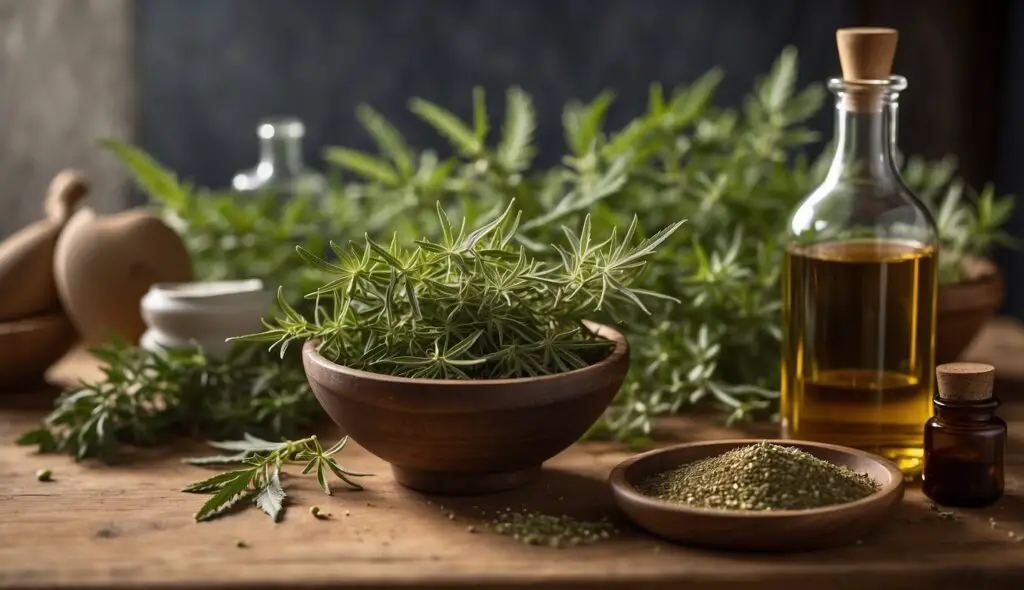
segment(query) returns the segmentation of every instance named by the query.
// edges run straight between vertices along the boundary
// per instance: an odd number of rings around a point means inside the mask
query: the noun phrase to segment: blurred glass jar
[[[262,120],[256,130],[260,141],[260,159],[257,167],[237,173],[232,181],[232,186],[235,191],[242,193],[272,193],[283,199],[288,199],[300,196],[309,196],[315,198],[326,197],[327,182],[324,176],[304,165],[302,151],[302,139],[304,135],[304,126],[301,121],[293,117],[276,117]]]

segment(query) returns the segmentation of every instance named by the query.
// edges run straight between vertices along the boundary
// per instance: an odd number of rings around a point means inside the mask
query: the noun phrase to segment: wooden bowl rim
[[[0,337],[33,332],[41,332],[69,325],[70,321],[62,310],[55,311],[15,320],[0,322]]]
[[[948,292],[973,290],[1001,290],[1004,288],[1004,278],[1001,272],[997,270],[985,275],[970,279],[960,280],[954,282],[939,284],[938,291],[946,290]]]
[[[1005,285],[1002,275],[997,273],[973,280],[963,281],[939,286],[936,304],[937,313],[941,316],[955,314],[966,311],[988,310],[993,311],[1000,305],[1005,295]]]
[[[455,387],[472,387],[529,384],[564,378],[598,370],[602,367],[617,362],[628,353],[628,342],[620,332],[607,325],[584,320],[585,325],[597,335],[613,342],[614,347],[611,353],[596,363],[567,372],[531,377],[496,379],[461,380],[457,379],[436,379],[401,377],[351,368],[331,361],[325,358],[315,349],[320,340],[311,340],[304,343],[302,351],[307,358],[325,371],[343,374],[355,378],[407,385],[421,385]]]
[[[940,284],[938,288],[950,288],[974,286],[986,286],[984,287],[999,286],[1003,282],[1004,278],[1000,271],[995,270],[989,273],[979,276],[975,278],[959,280],[958,281]]]
[[[665,513],[712,518],[737,519],[782,519],[820,515],[856,510],[901,492],[905,486],[904,476],[893,463],[872,453],[838,445],[808,441],[776,439],[725,439],[680,444],[635,455],[619,463],[609,474],[609,483],[614,493],[628,502],[641,505],[648,509]],[[828,449],[845,455],[861,457],[877,464],[890,473],[889,482],[883,484],[875,493],[856,501],[810,509],[796,510],[749,511],[692,507],[655,498],[641,493],[626,477],[626,472],[631,466],[661,454],[687,448],[718,446],[728,447],[723,452],[742,445],[754,444],[761,442],[768,442],[785,446],[793,446],[805,450],[809,448]]]

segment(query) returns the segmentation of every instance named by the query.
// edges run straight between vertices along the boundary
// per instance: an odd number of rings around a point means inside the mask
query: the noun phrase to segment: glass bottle
[[[889,75],[898,33],[891,29],[841,29],[836,33],[844,77],[828,82],[835,97],[835,154],[824,181],[798,207],[790,218],[783,284],[783,346],[781,400],[783,436],[839,444],[868,450],[892,459],[905,473],[919,474],[923,456],[923,424],[931,416],[934,375],[935,320],[937,289],[937,230],[927,207],[904,185],[895,162],[896,112],[899,93],[907,87],[905,78]]]
[[[991,504],[1002,496],[1004,487],[1004,458],[1007,435],[1007,424],[994,413],[1000,401],[992,395],[995,369],[990,365],[975,363],[949,363],[937,367],[938,395],[934,400],[935,414],[925,425],[925,457],[922,486],[922,491],[935,502],[946,506],[979,507]]]
[[[240,193],[272,193],[284,199],[305,195],[313,197],[322,197],[327,189],[327,183],[324,177],[304,165],[302,151],[302,139],[304,135],[304,125],[295,117],[277,117],[262,120],[256,130],[260,141],[260,158],[257,167],[236,174],[232,182],[233,189]]]

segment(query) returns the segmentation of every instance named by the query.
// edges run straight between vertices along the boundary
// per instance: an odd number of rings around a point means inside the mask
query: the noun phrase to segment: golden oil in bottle
[[[791,246],[787,254],[783,292],[784,348],[783,352],[782,411],[784,436],[831,443],[869,450],[892,459],[904,472],[918,472],[923,454],[923,425],[932,413],[935,305],[937,292],[937,259],[935,247],[907,240],[864,239]]]
[[[898,33],[886,28],[839,29],[836,38],[843,77],[829,80],[829,88],[835,95],[835,153],[823,181],[795,209],[789,221],[783,288],[781,415],[785,437],[834,443],[864,449],[889,457],[906,473],[916,475],[922,467],[924,425],[932,411],[937,283],[938,234],[931,212],[904,184],[895,160],[898,96],[908,85],[904,78],[890,74]]]

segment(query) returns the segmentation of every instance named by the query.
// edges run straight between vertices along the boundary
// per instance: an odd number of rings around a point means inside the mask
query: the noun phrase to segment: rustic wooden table
[[[177,491],[207,472],[179,463],[180,456],[206,451],[196,445],[140,452],[118,467],[74,463],[62,456],[41,456],[11,444],[16,435],[42,417],[53,395],[27,392],[0,397],[0,586],[12,588],[94,587],[299,588],[612,588],[779,589],[806,588],[897,589],[1024,588],[1024,452],[1024,400],[1011,380],[1000,382],[998,393],[1007,398],[1002,414],[1010,424],[1007,494],[996,506],[978,510],[955,510],[955,519],[942,518],[916,488],[912,488],[895,520],[860,544],[820,552],[781,555],[723,553],[691,549],[662,542],[628,525],[616,512],[604,481],[610,469],[630,452],[609,444],[582,444],[551,460],[541,479],[523,490],[478,498],[433,498],[397,487],[384,463],[354,445],[345,450],[343,464],[377,474],[362,492],[340,491],[325,497],[308,476],[287,481],[293,506],[278,524],[252,509],[209,523],[194,524],[192,517],[202,498]],[[589,518],[610,517],[622,532],[610,541],[569,549],[533,547],[485,531],[486,515],[507,506]],[[991,327],[969,356],[994,362],[1001,374],[1019,376],[1018,355],[1024,348],[1024,333],[1018,326],[998,324]],[[697,440],[754,434],[720,427],[714,420],[689,418],[667,421],[663,440]],[[58,379],[82,372],[82,357],[72,357],[57,369]],[[314,503],[334,513],[330,521],[317,521],[307,511]],[[40,483],[33,474],[38,467],[52,469],[54,482]]]

